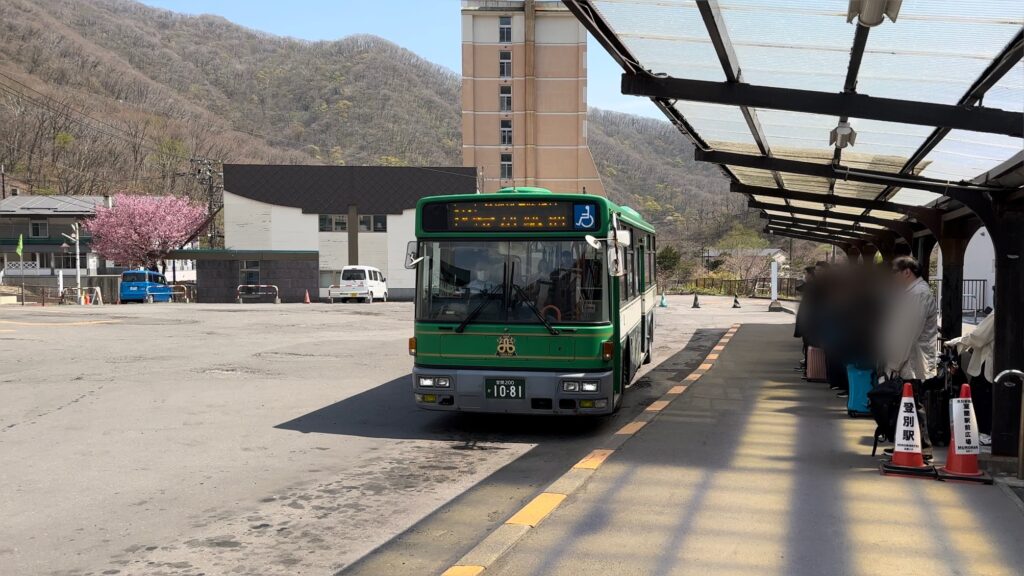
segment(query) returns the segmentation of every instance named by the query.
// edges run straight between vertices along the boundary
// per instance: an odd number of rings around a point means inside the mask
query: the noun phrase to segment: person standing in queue
[[[921,383],[936,374],[936,340],[938,333],[938,312],[936,300],[927,282],[923,280],[919,263],[911,256],[900,256],[892,261],[892,271],[895,275],[896,293],[889,309],[883,338],[885,374],[895,373],[913,385],[918,411],[918,424],[923,452],[927,458],[931,456],[931,444],[927,431],[926,415],[921,402]]]

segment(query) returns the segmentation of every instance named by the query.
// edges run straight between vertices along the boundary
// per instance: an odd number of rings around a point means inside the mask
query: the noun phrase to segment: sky
[[[353,34],[366,33],[382,37],[412,51],[428,60],[457,72],[461,69],[461,4],[459,0],[142,0],[143,4],[188,14],[215,14],[246,27],[274,34],[308,40],[336,40]],[[619,92],[621,69],[594,40],[590,39],[588,46],[588,102],[593,107],[648,116],[660,119],[665,118],[647,98],[623,96]]]

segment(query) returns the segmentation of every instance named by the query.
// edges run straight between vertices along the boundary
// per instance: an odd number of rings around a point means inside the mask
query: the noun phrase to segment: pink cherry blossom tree
[[[95,217],[86,222],[85,228],[92,236],[92,249],[107,259],[133,266],[139,265],[149,268],[153,267],[173,250],[177,249],[194,236],[206,222],[207,218],[205,206],[187,199],[171,196],[149,196],[116,194],[112,208],[97,208]]]

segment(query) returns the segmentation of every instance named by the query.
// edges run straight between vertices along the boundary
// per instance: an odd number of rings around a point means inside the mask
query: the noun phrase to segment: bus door
[[[650,306],[646,299],[646,290],[647,286],[646,279],[646,234],[638,240],[639,234],[635,232],[632,240],[636,248],[635,253],[635,258],[638,263],[636,267],[637,281],[641,302],[641,320],[640,351],[642,356],[645,356],[648,350],[648,310]]]

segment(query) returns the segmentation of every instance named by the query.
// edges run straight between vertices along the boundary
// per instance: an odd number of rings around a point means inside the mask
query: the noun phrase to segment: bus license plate
[[[514,378],[490,378],[485,380],[485,398],[492,399],[523,399],[525,396],[525,380]]]

